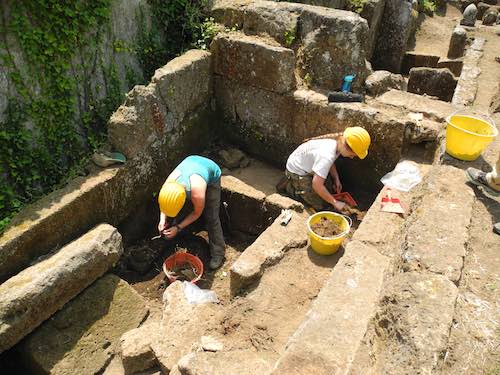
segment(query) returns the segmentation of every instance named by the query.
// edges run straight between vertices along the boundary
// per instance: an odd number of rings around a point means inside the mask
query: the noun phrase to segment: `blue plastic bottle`
[[[343,91],[341,92],[347,93],[351,92],[351,90],[352,82],[356,76],[355,74],[353,75],[348,75],[344,77],[344,79],[341,90]]]

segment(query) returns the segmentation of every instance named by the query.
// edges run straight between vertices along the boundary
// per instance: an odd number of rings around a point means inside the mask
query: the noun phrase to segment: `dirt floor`
[[[420,15],[419,22],[419,26],[417,30],[414,51],[418,53],[446,57],[448,50],[451,35],[456,24],[460,22],[461,16],[461,12],[456,8],[448,4],[445,11],[436,13],[433,17],[431,17]]]

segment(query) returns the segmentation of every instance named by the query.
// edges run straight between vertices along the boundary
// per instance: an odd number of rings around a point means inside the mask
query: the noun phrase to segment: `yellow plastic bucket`
[[[493,140],[497,136],[498,131],[493,120],[487,116],[481,115],[472,115],[458,112],[447,117],[446,140],[446,152],[455,158],[466,161],[472,161],[478,158],[482,152]]]
[[[352,225],[352,220],[348,217],[337,213],[326,211],[322,211],[310,216],[307,223],[309,239],[312,249],[319,254],[324,255],[330,255],[336,252],[349,232]],[[312,230],[311,226],[319,222],[323,217],[334,222],[342,228],[343,232],[335,237],[322,237],[318,235]]]

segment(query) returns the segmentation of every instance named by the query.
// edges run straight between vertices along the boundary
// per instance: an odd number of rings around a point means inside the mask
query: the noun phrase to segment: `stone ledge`
[[[330,277],[320,292],[312,307],[297,330],[289,340],[285,351],[273,370],[272,374],[295,375],[310,374],[329,375],[335,373],[347,373],[352,359],[364,336],[369,323],[375,313],[383,281],[384,274],[390,263],[389,258],[379,254],[373,246],[364,244],[358,241],[351,241],[346,247],[344,255],[334,269]]]
[[[286,226],[281,225],[279,218],[258,237],[257,240],[244,251],[232,266],[230,270],[230,280],[231,296],[235,296],[244,288],[257,281],[261,276],[264,269],[274,264],[280,260],[289,249],[304,246],[307,242],[307,230],[306,226],[307,214],[301,214],[294,212],[290,221]]]
[[[101,224],[46,259],[26,269],[8,280],[0,286],[0,353],[15,344],[58,310],[116,263],[123,252],[121,236],[115,228],[107,224]]]

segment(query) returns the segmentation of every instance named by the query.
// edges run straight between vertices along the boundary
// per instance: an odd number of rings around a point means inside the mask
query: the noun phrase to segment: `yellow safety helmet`
[[[368,149],[371,143],[371,139],[369,134],[364,128],[360,127],[347,127],[344,132],[343,135],[346,141],[349,146],[360,159],[364,159],[368,153]]]
[[[176,217],[177,215],[184,205],[186,198],[186,192],[184,186],[179,183],[175,181],[166,181],[162,187],[159,193],[158,200],[160,211],[169,217]]]

